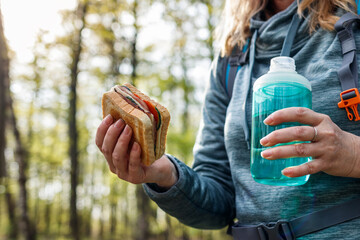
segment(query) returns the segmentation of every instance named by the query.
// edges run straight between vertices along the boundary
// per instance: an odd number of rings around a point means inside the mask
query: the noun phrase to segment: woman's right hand
[[[111,115],[108,115],[100,124],[97,130],[95,143],[98,147],[106,159],[111,171],[121,179],[135,184],[148,183],[154,183],[163,188],[168,189],[176,183],[178,179],[178,174],[174,164],[170,161],[166,155],[164,155],[149,166],[142,164],[140,156],[141,152],[140,145],[135,141],[131,147],[130,141],[132,137],[132,131],[131,127],[125,124],[123,120],[120,119],[114,123]]]

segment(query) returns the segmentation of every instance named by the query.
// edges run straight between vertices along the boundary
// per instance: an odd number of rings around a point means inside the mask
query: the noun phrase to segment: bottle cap
[[[286,71],[295,71],[296,69],[295,65],[295,61],[293,58],[284,56],[279,56],[281,57],[276,57],[271,59],[270,67],[269,72]]]

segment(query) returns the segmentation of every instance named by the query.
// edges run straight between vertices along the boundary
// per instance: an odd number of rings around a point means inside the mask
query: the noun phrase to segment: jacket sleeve
[[[193,168],[190,168],[174,157],[169,155],[168,156],[175,165],[179,174],[178,182],[168,190],[163,192],[154,184],[144,184],[145,190],[151,199],[157,203],[159,207],[169,214],[175,217],[184,224],[197,228],[210,229],[222,228],[229,224],[234,218],[234,207],[235,203],[234,190],[229,163],[224,142],[224,126],[229,99],[221,83],[222,68],[226,66],[223,58],[218,58],[213,62],[210,74],[210,81],[206,89],[205,100],[202,111],[202,119],[194,148],[194,161]]]

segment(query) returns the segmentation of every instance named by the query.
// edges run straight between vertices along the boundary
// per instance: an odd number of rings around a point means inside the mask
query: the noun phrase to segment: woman
[[[149,196],[165,211],[189,226],[208,229],[221,228],[227,225],[236,217],[241,224],[251,224],[266,223],[283,219],[293,219],[358,198],[360,194],[360,123],[348,120],[344,110],[337,107],[341,90],[337,72],[342,62],[341,47],[333,26],[342,14],[349,11],[354,2],[350,0],[305,0],[300,3],[292,0],[227,0],[224,19],[220,29],[221,56],[228,56],[236,43],[241,47],[257,32],[255,56],[251,76],[249,62],[239,70],[235,80],[231,101],[221,84],[225,58],[219,57],[214,61],[203,108],[203,118],[194,150],[194,164],[191,169],[173,156],[165,155],[147,168],[140,164],[140,146],[135,143],[128,155],[129,141],[131,137],[131,129],[120,120],[113,124],[111,116],[106,117],[99,127],[96,138],[96,143],[106,158],[112,172],[122,179],[134,183],[145,183],[144,187]],[[244,125],[250,125],[251,101],[251,87],[255,80],[268,71],[270,59],[279,55],[292,18],[297,13],[303,15],[289,55],[295,59],[298,72],[311,81],[313,93],[313,110],[301,108],[290,108],[277,111],[266,119],[266,124],[275,125],[285,122],[296,121],[309,125],[293,129],[287,128],[275,131],[260,141],[263,146],[270,146],[294,140],[312,141],[310,143],[277,147],[262,153],[263,157],[270,159],[286,158],[293,156],[313,156],[313,161],[295,167],[284,169],[283,174],[290,177],[312,175],[305,185],[294,187],[268,186],[256,183],[252,178],[250,172],[250,155],[244,133]],[[360,217],[328,228],[306,235],[300,239],[355,239],[359,237]],[[355,37],[358,49],[360,49],[360,34],[357,30]],[[246,83],[251,82],[248,100]]]

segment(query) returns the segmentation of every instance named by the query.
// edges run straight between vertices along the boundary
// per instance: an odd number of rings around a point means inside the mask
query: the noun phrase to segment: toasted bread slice
[[[128,87],[131,91],[137,95],[143,100],[145,100],[150,102],[159,110],[161,117],[161,123],[160,128],[158,131],[157,137],[156,148],[155,158],[157,159],[161,157],[164,154],[166,146],[166,141],[167,131],[169,126],[170,120],[170,114],[168,110],[166,108],[149,97],[141,92],[136,88],[130,84],[125,82],[124,86]]]
[[[110,113],[115,120],[122,119],[132,128],[134,141],[140,144],[141,148],[141,157],[143,164],[148,166],[163,155],[165,151],[165,147],[167,131],[170,121],[170,115],[167,109],[154,101],[134,87],[130,83],[125,83],[124,86],[128,87],[131,91],[142,99],[151,102],[159,111],[161,115],[162,123],[159,130],[157,132],[157,138],[156,143],[154,143],[153,132],[153,125],[148,115],[142,111],[128,104],[119,94],[112,90],[104,94],[102,100],[103,118]],[[154,152],[154,144],[156,144],[156,152]]]

